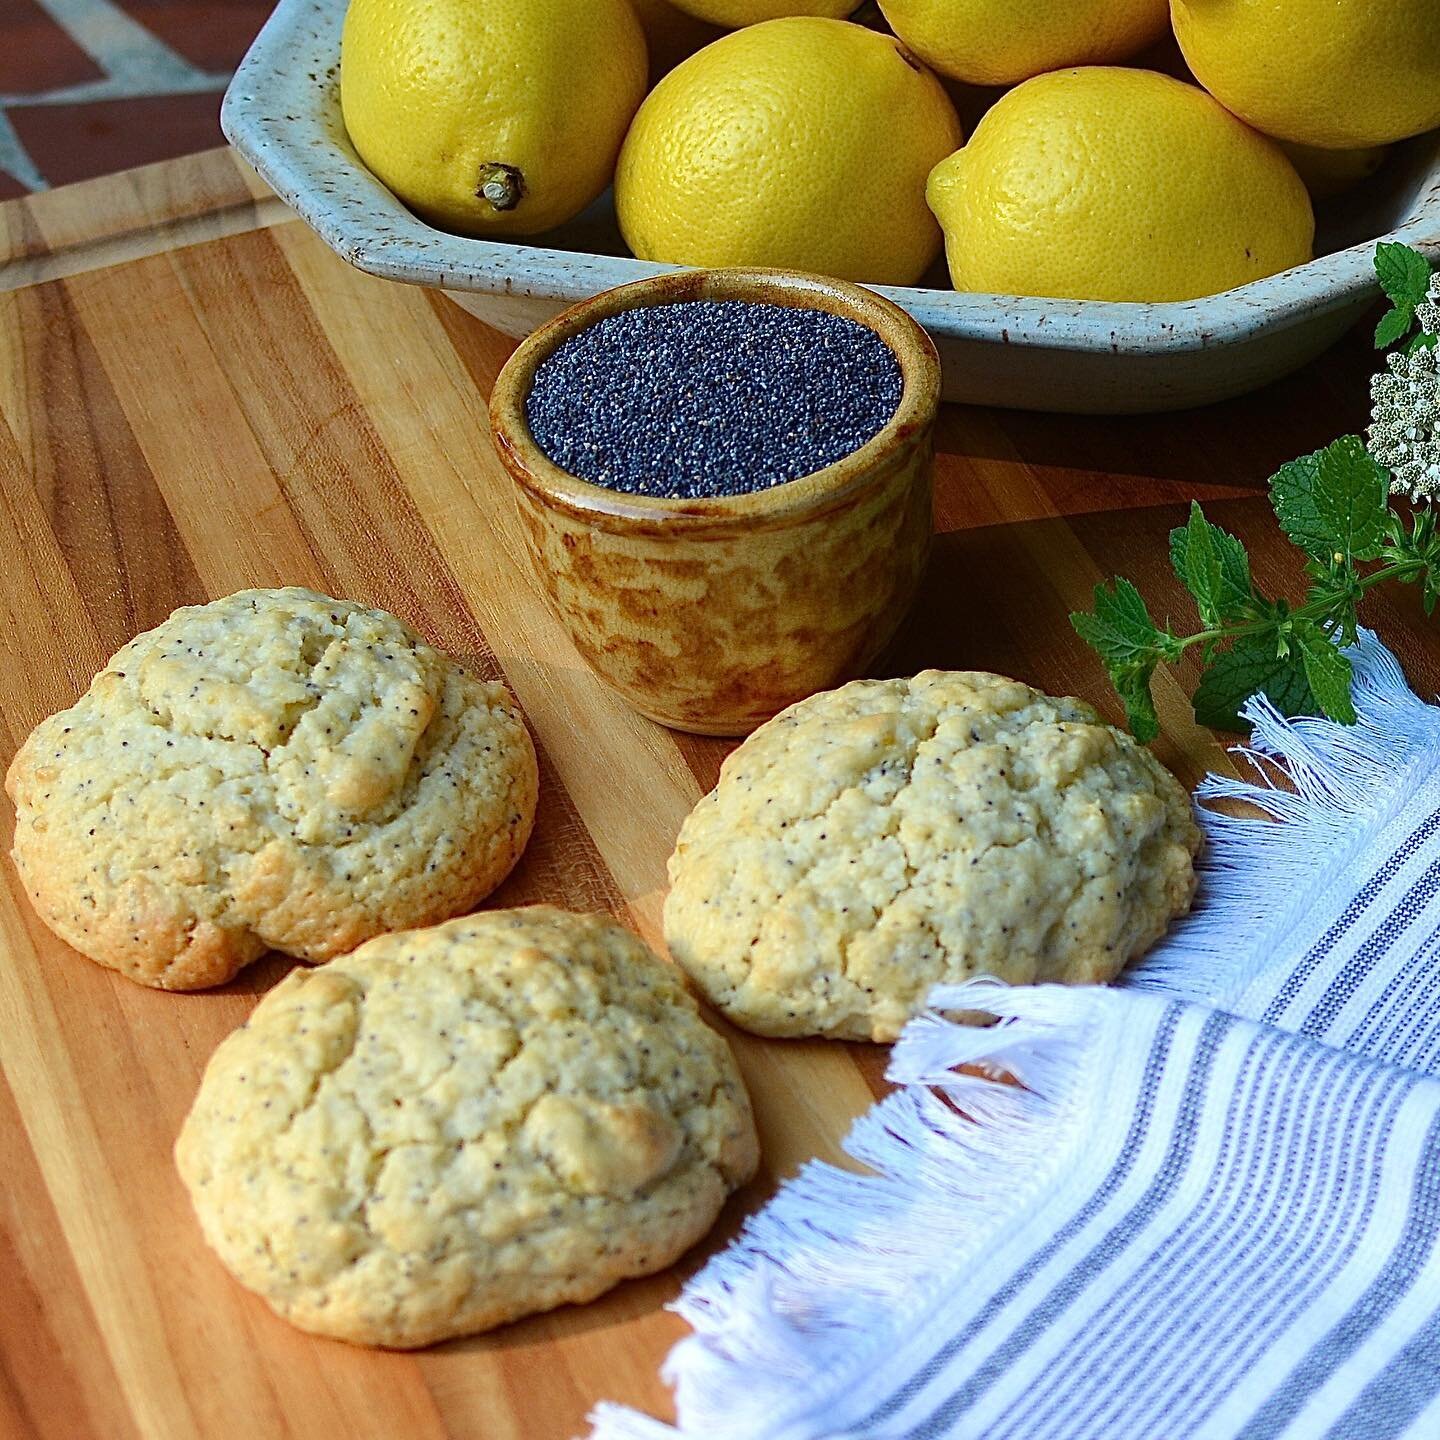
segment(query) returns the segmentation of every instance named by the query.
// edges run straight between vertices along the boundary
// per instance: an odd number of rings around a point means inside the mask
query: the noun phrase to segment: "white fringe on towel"
[[[888,1354],[897,1335],[920,1323],[941,1289],[950,1290],[970,1259],[990,1246],[1027,1198],[1065,1167],[1086,1133],[1085,1112],[1097,1097],[1084,1062],[1092,1037],[1076,1033],[1060,986],[1014,989],[989,978],[933,990],[930,1012],[910,1023],[892,1051],[887,1077],[904,1087],[855,1122],[843,1148],[875,1173],[859,1174],[814,1161],[785,1186],[728,1250],[711,1260],[672,1307],[696,1332],[675,1345],[663,1369],[685,1423],[680,1433],[716,1439],[770,1434],[799,1396],[812,1396],[828,1369],[851,1371]],[[595,1411],[592,1440],[674,1440],[677,1430],[618,1406],[602,1405]],[[953,1024],[937,1012],[982,1010],[1002,1018],[993,1028]],[[990,1079],[1009,1073],[1025,1088]],[[982,1074],[955,1073],[959,1066],[976,1066]]]
[[[1412,695],[1393,656],[1367,631],[1351,652],[1358,723],[1349,728],[1321,719],[1285,720],[1262,698],[1245,707],[1254,732],[1242,750],[1258,774],[1252,783],[1210,776],[1199,789],[1200,798],[1247,801],[1263,814],[1246,819],[1203,811],[1208,843],[1197,909],[1124,982],[1153,996],[1109,994],[1104,1005],[1079,1005],[1059,986],[1015,989],[985,978],[934,991],[930,1011],[910,1023],[892,1053],[888,1076],[903,1087],[855,1123],[844,1149],[874,1173],[857,1174],[817,1162],[807,1166],[691,1282],[673,1307],[695,1330],[672,1350],[663,1373],[676,1392],[681,1431],[612,1404],[596,1409],[592,1440],[830,1435],[812,1419],[831,1393],[885,1360],[963,1285],[967,1271],[1092,1142],[1099,1119],[1090,1109],[1107,1101],[1095,1027],[1119,1004],[1153,1016],[1161,994],[1228,1005],[1268,966],[1289,965],[1296,950],[1279,943],[1299,915],[1324,918],[1323,890],[1342,883],[1355,862],[1439,770],[1440,712]],[[1001,1018],[994,1028],[957,1026],[939,1012],[982,1009]],[[994,1081],[1011,1074],[1023,1088]]]
[[[1288,934],[1328,885],[1341,883],[1349,861],[1364,852],[1410,797],[1416,770],[1433,767],[1440,754],[1440,710],[1414,696],[1393,654],[1367,629],[1348,652],[1354,669],[1352,692],[1358,722],[1350,727],[1322,718],[1285,719],[1263,695],[1248,700],[1241,713],[1253,726],[1249,742],[1231,753],[1250,761],[1256,777],[1250,781],[1210,774],[1196,790],[1198,800],[1243,801],[1262,813],[1247,817],[1221,813],[1202,805],[1198,814],[1208,842],[1199,864],[1200,887],[1195,910],[1123,977],[1120,985],[1154,990],[1229,1007],[1276,957],[1276,938]]]

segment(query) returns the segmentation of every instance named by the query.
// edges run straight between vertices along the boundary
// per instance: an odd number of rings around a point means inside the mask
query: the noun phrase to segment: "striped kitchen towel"
[[[1357,726],[1281,718],[1263,701],[1252,702],[1251,783],[1210,778],[1200,797],[1250,801],[1249,817],[1205,811],[1209,843],[1197,910],[1114,989],[1010,988],[986,979],[940,990],[893,1050],[890,1074],[901,1088],[857,1124],[846,1147],[871,1173],[810,1165],[688,1287],[676,1307],[695,1329],[667,1361],[683,1435],[715,1440],[1220,1440],[1224,1437],[1440,1438],[1440,753],[1440,712],[1411,694],[1392,656],[1368,633],[1354,650]],[[594,1440],[674,1440],[674,1428],[608,1405],[596,1412]],[[1001,1018],[986,1030],[951,1024],[945,1012],[982,1009]]]

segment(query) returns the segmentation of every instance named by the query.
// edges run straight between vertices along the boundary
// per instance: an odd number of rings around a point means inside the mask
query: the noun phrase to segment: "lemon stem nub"
[[[481,166],[479,184],[476,191],[477,198],[486,199],[497,211],[508,211],[516,206],[524,194],[523,176],[518,169],[498,162],[487,162]]]

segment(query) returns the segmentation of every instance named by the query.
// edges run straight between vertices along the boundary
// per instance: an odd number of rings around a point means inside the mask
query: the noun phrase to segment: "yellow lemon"
[[[1378,146],[1349,150],[1325,149],[1281,141],[1280,146],[1295,167],[1314,199],[1323,200],[1344,192],[1368,178],[1377,171],[1389,153],[1388,146]]]
[[[829,18],[842,18],[857,8],[857,0],[674,0],[679,8],[710,23],[728,28],[738,28],[773,19],[794,16],[819,16]]]
[[[1025,82],[1001,98],[985,115],[967,146],[937,166],[929,180],[928,201],[943,226],[951,275],[957,290],[1118,301],[1173,301],[1215,293],[1309,260],[1315,224],[1305,186],[1277,145],[1242,124],[1202,90],[1172,78],[1141,70],[1094,67],[1054,72]]]
[[[719,37],[721,30],[672,5],[669,0],[631,0],[643,28],[649,53],[651,74],[655,79],[666,73],[683,59]]]
[[[614,194],[622,233],[635,254],[644,259],[691,265],[759,265],[798,268],[861,281],[910,285],[920,277],[939,249],[940,233],[924,202],[925,179],[931,167],[961,141],[960,121],[937,79],[913,60],[893,37],[838,20],[803,17],[772,20],[729,34],[685,61],[661,81],[640,108],[620,155]]]
[[[358,153],[372,171],[421,217],[442,228],[473,235],[533,234],[560,224],[582,210],[607,186],[628,124],[645,93],[648,61],[642,30],[628,0],[351,0],[342,33],[341,98],[345,124]]]
[[[1440,0],[1171,0],[1172,20],[1181,51],[1195,76],[1221,103],[1254,127],[1277,138],[1322,148],[1353,149],[1388,143],[1440,126]]]
[[[879,0],[881,11],[898,37],[920,58],[943,74],[977,85],[1008,85],[1056,68],[1125,60],[1157,39],[1166,29],[1169,0],[967,0]]]

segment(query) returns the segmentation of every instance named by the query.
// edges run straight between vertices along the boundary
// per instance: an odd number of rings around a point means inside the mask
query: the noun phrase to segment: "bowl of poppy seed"
[[[691,270],[664,274],[610,290],[561,313],[519,345],[496,379],[489,408],[495,445],[513,481],[522,530],[542,589],[587,665],[635,708],[666,726],[698,734],[742,735],[806,695],[865,673],[896,633],[918,589],[932,534],[933,430],[941,389],[938,355],[922,327],[890,300],[852,283],[781,270]]]

